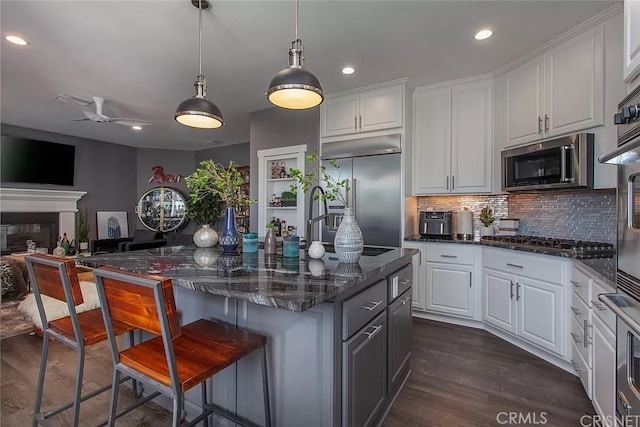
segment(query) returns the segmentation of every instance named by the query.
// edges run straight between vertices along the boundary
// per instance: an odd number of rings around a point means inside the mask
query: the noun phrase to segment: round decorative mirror
[[[145,227],[153,231],[166,232],[175,230],[182,226],[186,220],[186,213],[185,198],[182,193],[175,189],[166,187],[156,187],[143,194],[136,207],[136,211],[139,219]]]

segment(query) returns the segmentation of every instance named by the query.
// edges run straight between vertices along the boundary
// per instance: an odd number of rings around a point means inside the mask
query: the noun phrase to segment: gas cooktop
[[[513,247],[518,247],[530,249],[541,248],[545,253],[566,254],[574,258],[580,259],[603,258],[610,258],[614,257],[616,251],[614,245],[609,243],[595,242],[576,240],[553,238],[549,238],[534,236],[485,236],[481,238],[481,242],[492,246]]]

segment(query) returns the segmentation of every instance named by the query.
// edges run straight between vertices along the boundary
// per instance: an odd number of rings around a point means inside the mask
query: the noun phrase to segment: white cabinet
[[[412,290],[412,310],[422,311],[425,310],[426,275],[426,243],[405,241],[403,247],[413,249],[418,249],[420,252],[413,257],[412,262],[413,273]]]
[[[475,313],[476,292],[473,279],[474,263],[474,253],[477,248],[470,246],[458,244],[438,244],[427,244],[426,269],[426,284],[425,307],[427,311],[458,316],[473,318]]]
[[[505,92],[506,135],[505,148],[546,138],[578,131],[604,124],[604,23],[564,42],[556,47],[511,71],[504,76]]]
[[[484,301],[483,319],[488,323],[513,334],[530,343],[561,356],[565,355],[564,286],[564,273],[565,267],[563,261],[550,259],[546,256],[531,254],[513,253],[516,251],[488,248],[483,248],[483,275]]]
[[[291,186],[297,182],[289,176],[289,168],[295,168],[305,173],[305,161],[306,145],[299,145],[258,151],[258,236],[264,236],[266,232],[266,225],[274,219],[284,220],[288,226],[296,228],[297,235],[301,237],[305,236],[304,206],[305,194],[300,191],[296,196],[296,200],[287,202],[281,193],[290,192]],[[282,199],[277,203],[271,203],[274,198]]]
[[[571,315],[574,326],[571,332],[571,336],[573,352],[571,360],[575,370],[593,403],[596,412],[602,419],[613,420],[615,415],[616,393],[615,380],[616,376],[615,315],[597,299],[599,294],[614,292],[614,286],[610,286],[591,274],[576,260],[573,270],[573,276],[571,280],[573,287],[573,298],[571,306]]]
[[[419,89],[414,93],[413,118],[414,127],[413,140],[414,145],[413,168],[413,194],[479,193],[490,192],[492,188],[493,110],[492,81],[484,80],[479,82],[460,84],[432,89],[428,88]]]
[[[404,126],[404,95],[405,89],[403,85],[395,85],[356,93],[328,95],[320,109],[320,134],[321,138],[349,135],[395,128],[400,128]]]
[[[623,44],[623,57],[624,81],[628,82],[638,75],[640,68],[640,1],[636,0],[624,0],[624,21]]]

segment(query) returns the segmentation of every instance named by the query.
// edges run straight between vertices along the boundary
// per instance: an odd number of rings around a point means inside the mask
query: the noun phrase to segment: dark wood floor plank
[[[427,427],[502,426],[496,418],[499,412],[541,413],[546,412],[547,426],[578,426],[581,415],[595,413],[578,378],[483,330],[430,321],[415,319],[410,377],[384,422],[384,427],[423,426]],[[0,426],[19,426],[30,425],[42,340],[36,336],[23,335],[0,340],[0,405]],[[76,353],[56,342],[51,342],[44,406],[49,409],[71,397],[76,365]],[[111,356],[105,342],[88,348],[85,372],[84,390],[92,390],[111,381]],[[118,426],[161,426],[170,424],[170,413],[157,405],[150,404],[129,414],[118,422]],[[105,420],[109,404],[109,392],[84,402],[81,408],[80,425],[95,425]],[[54,418],[53,426],[69,426],[69,411]],[[120,407],[132,401],[132,393],[122,387]]]

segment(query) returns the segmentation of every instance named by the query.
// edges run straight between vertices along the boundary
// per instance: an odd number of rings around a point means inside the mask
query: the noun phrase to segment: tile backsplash
[[[466,207],[474,213],[474,229],[481,225],[479,218],[480,210],[485,206],[491,207],[496,218],[494,225],[498,226],[501,218],[519,218],[519,234],[571,239],[616,243],[616,189],[606,189],[604,190],[584,190],[567,192],[512,193],[508,195],[485,195],[435,196],[419,197],[417,201],[418,212],[430,208],[435,211],[453,211],[453,231],[457,234],[458,226],[458,212]]]

